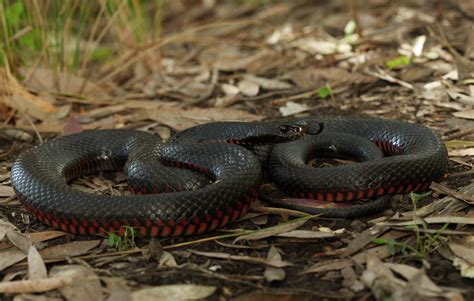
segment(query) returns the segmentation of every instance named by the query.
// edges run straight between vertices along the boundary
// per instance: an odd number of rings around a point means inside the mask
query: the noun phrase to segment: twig
[[[474,128],[470,128],[468,129],[459,131],[459,132],[446,136],[442,138],[443,141],[447,141],[460,138],[467,136],[471,134],[474,134]]]
[[[433,190],[450,196],[461,200],[471,205],[474,205],[474,197],[469,195],[458,192],[445,186],[438,183],[433,182],[430,187]]]

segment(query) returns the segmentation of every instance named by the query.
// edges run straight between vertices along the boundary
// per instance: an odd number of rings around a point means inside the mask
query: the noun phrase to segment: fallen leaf
[[[117,278],[101,277],[101,280],[105,282],[107,287],[108,296],[107,301],[127,301],[131,300],[132,293],[130,288],[128,287],[127,282],[125,279],[121,278]]]
[[[41,120],[45,120],[51,117],[51,114],[57,113],[57,108],[49,102],[31,93],[14,78],[10,77],[7,82],[5,86],[6,87],[4,91],[0,90],[0,95],[4,96],[0,98],[0,103],[4,103],[6,105],[34,118]]]
[[[333,232],[312,231],[310,231],[312,230],[294,230],[287,232],[278,234],[275,236],[281,237],[294,238],[305,239],[326,238],[331,237],[335,237],[337,234]]]
[[[344,252],[342,256],[345,257],[345,256],[349,256],[357,252],[370,243],[376,238],[390,229],[389,227],[381,227],[377,225],[374,226],[366,230],[361,233],[357,234],[355,238],[351,241]]]
[[[430,216],[432,217],[427,217],[423,219],[424,220],[418,219],[416,220],[416,224],[424,224],[422,223],[431,224],[447,223],[460,224],[474,224],[474,217],[451,216]],[[414,224],[414,221],[407,221],[405,222],[383,222],[379,223],[379,226],[410,226]]]
[[[294,46],[300,49],[308,52],[312,54],[318,54],[327,55],[335,53],[345,53],[350,52],[352,48],[349,44],[341,42],[336,41],[324,40],[320,40],[310,37],[309,38],[305,38],[297,40],[298,41],[293,42],[293,46]]]
[[[54,231],[48,231],[29,233],[25,233],[26,237],[33,243],[36,243],[49,240],[52,239],[66,235],[66,233],[61,231],[57,231],[53,230]]]
[[[341,274],[344,279],[342,282],[342,284],[350,289],[355,292],[358,292],[364,289],[364,284],[359,280],[357,275],[352,267],[348,267],[341,270]]]
[[[457,112],[454,112],[453,114],[455,117],[467,119],[474,120],[474,110],[472,109],[470,110],[465,110]]]
[[[448,155],[454,157],[459,157],[474,156],[474,148],[468,148],[464,149],[449,149],[448,151]]]
[[[371,289],[376,299],[380,300],[384,298],[385,296],[394,294],[396,292],[401,291],[403,287],[406,283],[403,281],[395,277],[389,268],[385,266],[383,262],[376,256],[367,256],[367,269],[362,273],[361,279],[364,284]]]
[[[25,77],[29,76],[26,85],[28,88],[39,91],[52,91],[65,92],[69,94],[91,94],[95,96],[105,96],[106,94],[102,88],[89,79],[65,72],[58,72],[55,70],[38,67],[33,69],[27,68],[19,68],[20,74]]]
[[[169,285],[155,286],[150,288],[146,288],[142,289],[132,292],[132,301],[149,301],[158,300],[162,301],[187,300],[201,300],[206,298],[210,296],[215,292],[217,288],[213,286],[208,286],[189,284],[177,284],[173,285]]]
[[[46,266],[41,256],[37,250],[35,246],[30,246],[30,247],[27,258],[28,260],[28,278],[29,280],[33,280],[46,279],[47,277],[47,271]]]
[[[474,235],[464,237],[463,239],[452,239],[448,242],[448,246],[453,254],[452,262],[453,260],[453,265],[459,269],[462,277],[470,278],[474,278],[474,255],[472,251],[474,243]]]
[[[474,104],[474,96],[469,95],[467,94],[461,89],[453,85],[453,84],[446,80],[442,82],[446,89],[446,92],[450,98],[463,104],[473,106]]]
[[[417,289],[420,290],[424,290],[423,294],[432,294],[435,296],[440,294],[444,291],[439,287],[426,275],[424,270],[413,267],[405,264],[389,263],[384,263],[384,265],[400,275],[408,281],[410,281],[417,277],[420,277]]]
[[[267,282],[280,281],[281,281],[285,278],[286,274],[284,269],[270,266],[267,266],[265,269],[264,276]],[[273,246],[271,246],[269,250],[267,255],[267,259],[271,261],[282,261],[282,259],[281,255],[278,250],[278,249]]]
[[[0,185],[0,197],[10,197],[15,195],[15,193],[12,187],[10,186],[8,186]]]
[[[101,240],[89,240],[87,241],[78,241],[52,246],[44,249],[40,251],[41,256],[45,259],[62,258],[77,256],[85,254],[96,247],[100,244]]]
[[[293,88],[293,85],[287,82],[275,79],[271,79],[267,78],[259,77],[249,74],[244,74],[244,78],[258,85],[264,89],[269,90],[282,90],[289,89]]]
[[[69,265],[65,266],[54,266],[50,272],[50,279],[61,279],[68,284],[59,288],[61,294],[69,301],[98,300],[104,300],[104,297],[99,277],[95,273],[92,269],[81,265]]]
[[[158,264],[159,267],[177,267],[178,265],[173,255],[170,253],[166,251],[163,251],[163,253],[160,258]]]
[[[356,264],[362,264],[366,262],[367,256],[373,256],[377,257],[381,259],[391,256],[391,255],[386,245],[382,245],[365,250],[353,256],[349,259],[339,259],[325,261],[317,263],[301,273],[303,274],[310,273],[314,273],[325,272],[333,270],[341,270],[345,268],[353,266]]]
[[[273,236],[279,234],[288,232],[296,229],[300,227],[305,224],[310,217],[306,217],[298,219],[292,221],[259,230],[252,233],[240,236],[235,239],[234,242],[235,243],[242,240],[257,240]],[[315,216],[310,216],[313,217]]]
[[[251,97],[258,95],[260,89],[259,85],[252,81],[248,80],[241,80],[238,84],[238,88],[241,93],[246,96]]]
[[[304,112],[308,110],[309,108],[306,104],[302,103],[297,103],[290,101],[289,101],[285,103],[285,105],[280,107],[279,110],[282,116],[289,116]]]
[[[317,68],[312,67],[304,69],[299,69],[286,74],[285,74],[284,78],[290,79],[293,82],[299,87],[305,90],[311,89],[315,89],[319,88],[328,84],[332,87],[337,87],[343,84],[354,83],[358,83],[359,77],[355,74],[351,74],[344,69],[340,68]]]
[[[213,258],[231,260],[239,261],[256,264],[262,264],[279,268],[293,265],[292,263],[281,260],[273,259],[269,259],[257,257],[234,255],[226,253],[218,252],[206,252],[191,250],[191,253],[202,256]]]
[[[249,113],[241,110],[230,108],[198,108],[196,107],[185,110],[180,108],[168,107],[158,107],[152,110],[147,110],[143,113],[137,114],[137,118],[148,118],[169,126],[174,129],[180,131],[190,127],[205,123],[219,121],[258,121],[264,118],[262,116]]]
[[[27,256],[24,252],[14,247],[11,247],[11,248],[0,250],[0,271],[2,271],[11,266],[25,259]]]
[[[225,83],[221,85],[221,89],[224,93],[225,95],[230,96],[234,96],[239,94],[240,92],[239,88],[235,86],[230,84],[225,84]]]
[[[23,293],[37,293],[44,292],[56,289],[70,284],[73,280],[69,278],[64,279],[62,278],[47,278],[49,279],[31,280],[25,280],[5,282],[0,283],[0,293],[16,294]]]

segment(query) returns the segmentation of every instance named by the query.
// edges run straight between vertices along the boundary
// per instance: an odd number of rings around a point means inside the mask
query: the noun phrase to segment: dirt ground
[[[88,66],[82,74],[63,74],[38,66],[25,69],[29,81],[15,79],[8,71],[2,77],[0,107],[0,261],[0,300],[178,300],[183,299],[230,300],[474,300],[474,185],[472,180],[474,151],[474,3],[468,0],[436,1],[366,1],[223,1],[180,1],[165,6],[160,40],[130,50],[111,62]],[[156,239],[133,237],[122,238],[79,236],[52,230],[30,216],[14,194],[10,184],[10,168],[18,153],[47,139],[88,129],[129,128],[145,130],[167,139],[175,132],[206,122],[225,120],[253,121],[284,116],[307,116],[312,115],[370,116],[420,123],[434,130],[446,142],[451,165],[443,181],[433,184],[431,194],[414,203],[408,195],[394,196],[391,208],[376,215],[353,219],[332,219],[312,216],[259,202],[239,221],[218,232],[193,237]],[[78,179],[71,185],[91,193],[126,194],[126,181],[122,174],[103,174]]]

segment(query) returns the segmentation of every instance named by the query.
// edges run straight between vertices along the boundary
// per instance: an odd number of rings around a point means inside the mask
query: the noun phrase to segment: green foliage
[[[409,64],[410,64],[410,58],[406,56],[401,56],[394,59],[386,61],[385,64],[387,68],[391,69],[400,68]]]
[[[15,74],[18,67],[26,67],[41,65],[54,70],[75,73],[82,73],[90,62],[109,62],[131,47],[140,47],[144,44],[156,41],[161,36],[161,16],[164,0],[151,1],[141,0],[115,0],[93,1],[67,0],[44,0],[40,1],[20,0],[0,0],[0,67],[8,65]],[[102,42],[107,38],[107,44]]]
[[[320,98],[323,99],[328,98],[326,97],[332,96],[332,91],[329,85],[327,83],[326,85],[318,89],[318,93]]]
[[[416,246],[412,246],[406,243],[397,241],[393,239],[385,239],[375,238],[372,242],[379,245],[386,244],[390,254],[394,255],[398,252],[405,254],[413,254],[418,257],[422,258],[428,254],[432,253],[435,249],[446,242],[446,238],[441,236],[445,229],[446,230],[449,225],[448,223],[445,224],[433,234],[428,232],[428,225],[420,219],[416,213],[417,211],[417,202],[422,199],[430,195],[431,191],[420,194],[412,192],[409,195],[414,207],[413,224],[407,227],[407,229],[413,230],[416,236]],[[418,223],[420,220],[424,231],[420,230]]]
[[[110,233],[108,237],[107,242],[110,247],[115,247],[117,250],[122,251],[126,251],[132,249],[136,247],[135,239],[136,235],[136,231],[135,228],[128,226],[124,226],[125,231],[124,232],[123,236],[120,236],[114,233]]]
[[[389,251],[390,255],[394,255],[399,252],[401,252],[404,254],[413,253],[419,255],[418,251],[416,249],[405,243],[397,242],[396,240],[392,239],[383,239],[377,238],[371,241],[375,244],[382,245],[386,245]]]

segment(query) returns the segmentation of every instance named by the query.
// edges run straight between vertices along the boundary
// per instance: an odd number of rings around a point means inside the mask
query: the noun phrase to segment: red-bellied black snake
[[[431,182],[441,178],[448,167],[447,151],[440,139],[428,128],[407,122],[373,119],[315,117],[282,121],[247,123],[210,123],[180,132],[164,144],[152,134],[133,130],[113,130],[87,131],[50,140],[19,155],[11,170],[12,184],[21,201],[32,214],[42,222],[64,231],[80,234],[123,232],[123,226],[137,227],[139,235],[165,237],[197,234],[212,231],[234,221],[244,214],[256,199],[261,182],[262,167],[256,156],[260,145],[266,145],[260,155],[271,180],[283,190],[304,199],[310,198],[327,202],[348,202],[362,198],[370,198],[382,195],[426,190]],[[89,194],[73,188],[67,183],[78,176],[106,170],[119,170],[123,168],[130,178],[129,186],[141,195],[116,196]],[[337,155],[357,156],[363,162],[327,168],[310,168],[306,163],[321,147]],[[372,141],[380,150],[380,156],[364,158],[366,152],[355,147],[360,139]],[[316,131],[322,124],[324,129],[320,135],[307,135],[301,139],[286,143],[275,143],[298,137],[304,132]],[[281,205],[292,208],[306,209],[294,198],[290,203]],[[321,212],[310,208],[310,212]]]

